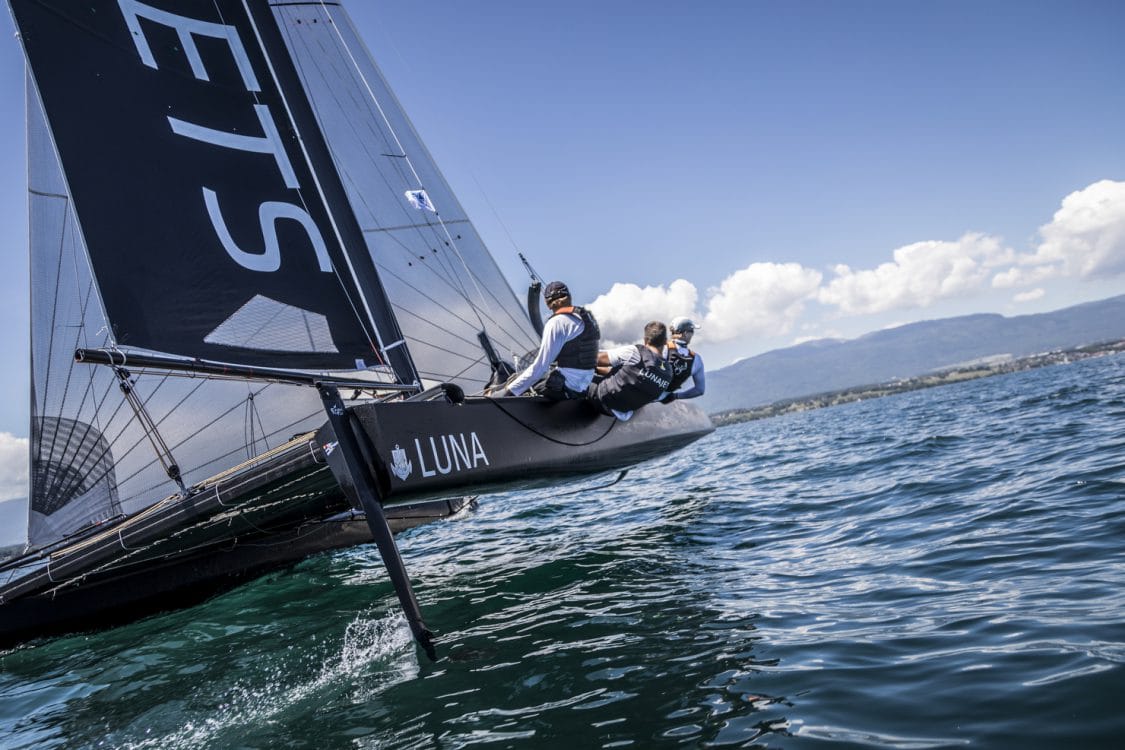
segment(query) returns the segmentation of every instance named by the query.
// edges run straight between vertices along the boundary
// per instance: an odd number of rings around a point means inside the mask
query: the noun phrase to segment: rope
[[[487,398],[486,400],[497,408],[503,413],[518,424],[537,435],[551,442],[561,445],[572,447],[582,447],[599,442],[605,438],[618,422],[616,418],[611,419],[610,423],[606,430],[601,435],[594,439],[586,442],[570,442],[558,439],[544,433],[519,418],[504,408],[498,399]]]

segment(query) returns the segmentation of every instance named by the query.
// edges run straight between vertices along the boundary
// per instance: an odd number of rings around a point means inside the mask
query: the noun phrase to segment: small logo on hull
[[[396,444],[392,452],[392,460],[391,469],[393,474],[401,480],[406,480],[412,472],[412,463],[407,457],[406,451]]]

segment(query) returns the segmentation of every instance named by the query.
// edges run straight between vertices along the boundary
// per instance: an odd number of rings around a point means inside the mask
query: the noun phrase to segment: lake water
[[[428,623],[439,635],[440,660],[432,665],[413,646],[373,547],[322,555],[194,607],[100,633],[42,641],[0,655],[0,748],[387,748],[462,747],[1075,748],[1122,747],[1125,730],[1125,358],[1118,355],[725,428],[662,462],[638,467],[619,485],[565,496],[562,489],[484,497],[476,510],[398,537]]]

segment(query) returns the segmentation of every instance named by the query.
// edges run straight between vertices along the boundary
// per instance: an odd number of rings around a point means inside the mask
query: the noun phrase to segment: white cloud
[[[991,281],[992,288],[1005,289],[1028,286],[1046,281],[1061,274],[1062,268],[1056,265],[1021,266],[1017,265],[995,275]]]
[[[755,263],[733,273],[721,282],[719,288],[711,290],[702,332],[708,341],[721,341],[743,336],[772,336],[789,332],[802,312],[806,301],[815,295],[822,279],[821,272],[793,263]]]
[[[16,437],[6,432],[0,432],[0,501],[27,496],[28,490],[28,439]]]
[[[1018,293],[1013,297],[1013,301],[1017,303],[1024,303],[1038,300],[1044,297],[1046,291],[1042,288],[1037,288],[1024,292]]]
[[[846,265],[835,266],[836,277],[819,291],[818,298],[821,303],[838,307],[844,314],[865,314],[928,306],[942,299],[971,294],[986,286],[990,269],[1012,261],[1014,252],[1002,244],[1000,238],[978,233],[967,233],[956,241],[924,241],[898,248],[893,253],[893,262],[884,263],[874,269],[854,271]]]
[[[608,292],[599,296],[588,306],[598,320],[604,342],[616,342],[631,343],[641,340],[645,323],[653,320],[668,321],[677,316],[697,317],[695,310],[698,295],[695,285],[683,279],[677,279],[667,286],[647,286],[643,288],[631,283],[615,283]]]
[[[697,311],[698,293],[694,284],[680,278],[666,286],[639,286],[627,283],[615,283],[608,292],[595,299],[589,306],[597,318],[602,331],[603,344],[614,342],[631,342],[639,340],[645,324],[652,320],[668,321],[680,315],[690,316],[702,326],[696,341],[718,342],[741,336],[777,335],[788,332],[802,311],[805,301],[815,294],[822,277],[820,272],[795,264],[756,263],[730,274],[718,287],[710,290],[704,316]]]
[[[1031,285],[1056,276],[1074,276],[1086,279],[1112,277],[1125,272],[1125,182],[1102,180],[1066,196],[1051,222],[1040,227],[1041,242],[1034,253],[1018,256],[1016,266],[993,278],[993,286],[999,288]]]
[[[1125,182],[1102,180],[1066,196],[1051,221],[1039,228],[1041,242],[1032,253],[1017,253],[998,236],[970,231],[954,241],[923,241],[896,248],[890,261],[868,269],[854,269],[846,264],[835,265],[833,277],[825,282],[822,272],[794,263],[759,262],[733,272],[701,299],[695,284],[680,278],[665,287],[617,283],[590,305],[599,319],[605,343],[638,341],[645,322],[689,315],[702,325],[696,343],[721,343],[741,338],[772,338],[790,333],[801,318],[810,299],[837,310],[836,318],[927,308],[940,301],[986,293],[990,289],[1023,289],[1011,299],[1016,303],[1032,302],[1046,296],[1039,284],[1059,275],[1099,279],[1125,273]],[[801,327],[795,342],[834,335],[821,332],[825,319]]]

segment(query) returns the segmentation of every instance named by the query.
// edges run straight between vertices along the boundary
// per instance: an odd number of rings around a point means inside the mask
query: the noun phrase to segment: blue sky
[[[645,319],[690,314],[704,325],[695,342],[711,367],[812,337],[846,337],[913,320],[984,311],[1014,314],[1044,311],[1125,292],[1125,2],[586,2],[349,2],[355,22],[442,169],[515,287],[525,283],[509,234],[544,276],[566,279],[580,302],[592,302],[609,336],[634,339]],[[9,32],[0,46],[0,143],[6,168],[0,171],[0,308],[6,365],[0,371],[0,432],[27,436],[27,314],[21,50]]]

